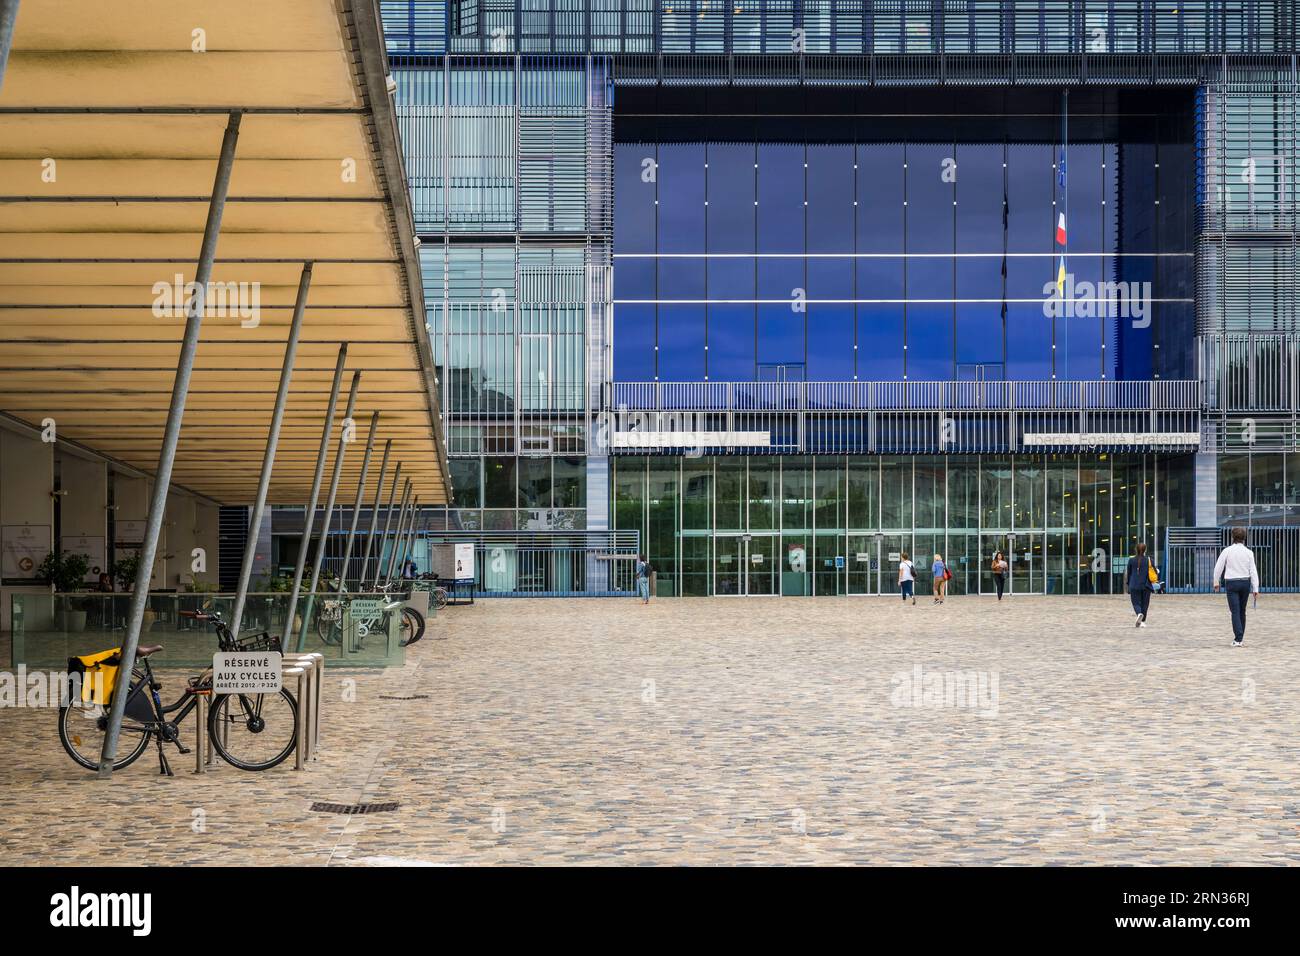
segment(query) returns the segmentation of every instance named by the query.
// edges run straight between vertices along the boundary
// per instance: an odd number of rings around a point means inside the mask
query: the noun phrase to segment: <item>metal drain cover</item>
[[[315,802],[310,807],[310,811],[344,814],[364,814],[395,811],[399,808],[399,802],[346,804],[321,802]]]
[[[412,695],[403,696],[395,695],[378,695],[379,699],[390,700],[400,700],[404,701],[409,700],[428,699],[429,695],[425,694],[416,694]]]

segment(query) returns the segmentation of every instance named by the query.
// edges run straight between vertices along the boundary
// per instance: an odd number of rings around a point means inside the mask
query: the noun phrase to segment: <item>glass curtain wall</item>
[[[991,456],[732,456],[709,458],[619,456],[613,459],[613,518],[616,529],[637,529],[658,572],[660,595],[871,595],[897,593],[897,568],[904,551],[916,562],[920,592],[930,589],[933,556],[940,553],[953,572],[950,594],[994,593],[991,556],[1001,550],[1011,563],[1011,592],[1025,594],[1121,593],[1123,567],[1140,540],[1160,559],[1166,527],[1190,524],[1192,471],[1191,456],[1067,454]]]

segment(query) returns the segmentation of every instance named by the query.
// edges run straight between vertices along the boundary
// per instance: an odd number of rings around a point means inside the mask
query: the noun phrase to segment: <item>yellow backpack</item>
[[[114,648],[93,654],[68,658],[68,675],[77,673],[81,674],[81,699],[83,703],[107,706],[111,699],[120,664],[120,648]]]

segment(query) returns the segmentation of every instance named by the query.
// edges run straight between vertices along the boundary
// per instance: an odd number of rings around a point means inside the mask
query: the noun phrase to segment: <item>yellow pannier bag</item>
[[[112,694],[120,664],[120,648],[114,648],[93,654],[68,659],[68,674],[81,673],[81,698],[83,703],[107,706],[111,700]]]

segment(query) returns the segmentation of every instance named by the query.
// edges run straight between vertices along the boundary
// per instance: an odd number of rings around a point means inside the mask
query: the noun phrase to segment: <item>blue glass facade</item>
[[[1299,445],[1300,106],[1294,5],[1238,0],[1194,0],[1167,9],[1150,0],[775,0],[718,4],[695,0],[389,0],[383,4],[456,491],[445,520],[466,529],[637,529],[674,593],[873,593],[896,550],[953,552],[973,592],[990,547],[1015,550],[1024,591],[1114,591],[1112,559],[1144,537],[1158,553],[1166,527],[1231,521],[1300,521],[1286,488]]]

